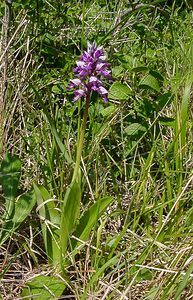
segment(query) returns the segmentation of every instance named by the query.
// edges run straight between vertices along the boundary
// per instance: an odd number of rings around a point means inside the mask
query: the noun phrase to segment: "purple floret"
[[[105,103],[108,99],[108,91],[103,87],[102,80],[105,78],[111,81],[111,77],[109,68],[110,66],[106,61],[106,57],[101,47],[97,47],[95,42],[92,44],[88,43],[87,51],[84,51],[79,61],[75,62],[77,66],[74,69],[75,75],[77,78],[70,80],[70,84],[67,89],[75,88],[74,92],[75,96],[72,102],[76,102],[79,98],[86,97],[90,95],[91,91],[96,91],[103,99]]]

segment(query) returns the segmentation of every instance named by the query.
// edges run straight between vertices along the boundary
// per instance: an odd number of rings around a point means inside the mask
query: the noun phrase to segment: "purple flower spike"
[[[109,64],[106,61],[106,57],[103,52],[102,47],[97,47],[96,42],[92,43],[92,44],[88,43],[87,51],[84,51],[78,62],[76,62],[76,66],[74,69],[75,75],[77,78],[70,80],[70,84],[67,88],[68,90],[72,88],[77,88],[74,92],[75,96],[72,102],[76,102],[80,98],[84,97],[85,98],[90,95],[92,91],[96,91],[103,99],[105,103],[108,99],[108,92],[103,86],[101,81],[105,78],[111,81],[111,77],[109,68]]]

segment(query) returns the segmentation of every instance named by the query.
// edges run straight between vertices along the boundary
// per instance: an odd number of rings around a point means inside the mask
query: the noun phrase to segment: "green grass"
[[[0,151],[1,162],[0,175],[1,195],[0,262],[1,280],[0,293],[2,299],[85,299],[169,299],[192,299],[193,282],[192,245],[193,233],[192,184],[193,180],[192,163],[193,144],[192,125],[192,83],[193,53],[192,12],[185,3],[182,8],[176,0],[172,7],[163,6],[163,1],[136,1],[136,6],[131,9],[133,1],[69,1],[68,3],[42,0],[28,4],[21,1],[12,4],[8,33],[2,24],[2,45],[0,51],[1,97],[1,134],[3,142]],[[105,105],[100,98],[93,97],[89,107],[81,163],[81,177],[75,187],[71,182],[75,166],[77,145],[85,105],[84,101],[72,104],[72,94],[66,91],[69,79],[73,77],[73,68],[82,50],[86,48],[86,40],[95,40],[102,45],[112,69],[113,84],[108,84],[109,102]],[[8,16],[3,2],[0,6],[0,19]],[[57,267],[62,263],[62,270]]]

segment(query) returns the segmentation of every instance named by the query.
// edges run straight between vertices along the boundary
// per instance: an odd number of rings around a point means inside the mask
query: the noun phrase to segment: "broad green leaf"
[[[157,105],[159,109],[160,110],[171,103],[172,97],[171,93],[166,93],[162,95],[157,98],[156,101]]]
[[[58,299],[62,294],[65,289],[66,286],[64,282],[60,278],[48,276],[41,275],[34,278],[29,282],[26,285],[23,290],[21,294],[21,297],[29,300],[33,299],[40,300],[51,300]]]
[[[43,237],[48,258],[49,262],[50,263],[56,266],[60,266],[60,247],[59,243],[60,233],[60,215],[57,209],[56,210],[55,199],[53,199],[45,188],[41,186],[38,187],[35,183],[34,185],[34,189],[36,196],[36,200],[38,205],[37,209],[40,217]]]
[[[116,66],[112,69],[112,73],[113,77],[117,77],[116,78],[122,74],[124,69],[122,66]]]
[[[145,72],[149,71],[149,68],[146,66],[138,66],[136,67],[131,70],[133,72],[137,72],[135,73],[140,72]]]
[[[15,205],[15,212],[12,220],[15,224],[19,224],[25,220],[25,219],[30,213],[34,206],[36,202],[36,197],[34,192],[32,189],[32,191],[24,193],[17,198]]]
[[[83,215],[80,219],[79,223],[74,234],[77,238],[83,241],[86,241],[88,238],[90,233],[94,226],[97,222],[100,217],[107,207],[111,202],[112,201],[112,197],[106,197],[96,201]],[[73,241],[72,244],[73,250],[76,246],[77,247],[78,242],[77,241]]]
[[[155,111],[154,103],[152,103],[149,99],[148,100],[145,96],[142,101],[141,100],[141,104],[140,102],[138,107],[137,105],[137,109],[139,113],[139,115],[141,115],[146,118],[148,118],[152,116],[153,116],[153,115]]]
[[[134,56],[130,55],[125,55],[118,53],[117,52],[118,59],[121,63],[122,67],[124,67],[124,69],[129,70],[131,70],[136,64],[136,58]],[[115,78],[117,78],[116,75]]]
[[[164,78],[161,73],[156,70],[150,70],[149,73],[151,75],[155,78],[161,81],[164,81]]]
[[[60,85],[59,87],[56,83],[54,86],[53,84],[52,91],[54,94],[60,94],[61,92],[61,90]]]
[[[127,135],[131,135],[129,136],[137,134],[140,130],[141,131],[145,132],[146,130],[146,128],[140,124],[138,123],[133,123],[131,124],[125,128],[125,133],[126,131]]]
[[[14,211],[14,199],[17,195],[17,193],[21,172],[21,162],[17,156],[7,153],[1,164],[0,173],[0,183],[2,186],[3,192],[5,199],[5,213],[4,218],[5,218],[9,219],[12,215]]]
[[[147,280],[149,281],[152,280],[153,275],[151,271],[149,269],[145,268],[141,269],[137,275],[136,280],[140,281]]]
[[[160,92],[160,88],[158,80],[153,76],[149,74],[147,75],[141,79],[140,84],[139,82],[139,87],[146,89],[152,89],[158,92]]]
[[[107,107],[102,109],[100,112],[104,118],[105,117],[106,117],[110,115],[116,111],[116,107],[113,105],[111,105]]]
[[[61,232],[60,237],[62,253],[64,256],[66,253],[66,251],[70,237],[70,236],[74,230],[77,223],[77,221],[79,217],[80,209],[81,191],[80,184],[76,181],[74,181],[68,188],[65,195],[64,203],[62,212],[61,223]]]
[[[161,115],[158,119],[161,125],[169,126],[174,128],[175,126],[175,119],[173,118],[165,117],[161,117]]]
[[[118,100],[127,100],[128,98],[132,93],[132,92],[131,88],[126,85],[121,83],[122,82],[116,82],[114,83],[113,83],[109,91],[109,96],[108,94],[109,99]]]
[[[36,202],[36,198],[34,193],[33,191],[29,191],[22,195],[17,198],[15,204],[15,208],[13,213],[13,217],[8,220],[6,219],[4,223],[3,222],[2,230],[0,236],[0,245],[4,243],[14,232],[27,217],[28,217]]]

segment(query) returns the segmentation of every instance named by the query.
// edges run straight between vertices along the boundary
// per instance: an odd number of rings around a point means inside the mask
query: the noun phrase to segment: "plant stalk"
[[[88,116],[88,112],[90,100],[90,92],[86,98],[86,103],[83,118],[80,130],[79,141],[78,139],[77,148],[76,161],[74,170],[72,180],[72,182],[76,180],[77,178],[80,166],[81,157],[83,148],[84,140],[85,133],[87,120]]]

